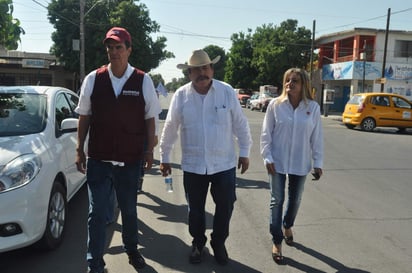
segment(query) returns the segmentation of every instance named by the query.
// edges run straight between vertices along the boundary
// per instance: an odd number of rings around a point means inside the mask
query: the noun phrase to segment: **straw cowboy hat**
[[[199,67],[210,64],[214,64],[218,62],[220,58],[222,57],[218,56],[212,60],[211,61],[207,53],[203,50],[194,50],[187,63],[183,64],[178,64],[176,68],[183,69],[191,68],[195,67]]]

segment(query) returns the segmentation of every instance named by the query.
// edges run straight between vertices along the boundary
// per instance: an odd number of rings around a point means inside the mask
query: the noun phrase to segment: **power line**
[[[368,22],[380,19],[385,19],[387,18],[387,14],[383,15],[367,19],[359,21],[353,23],[347,24],[342,25],[333,27],[328,29],[324,29],[316,32],[322,32],[326,31],[330,29],[345,28],[350,26],[357,25],[359,24]],[[391,15],[397,14],[405,12],[412,10],[412,8],[406,8],[408,9],[399,10],[401,11],[392,12]]]
[[[208,35],[192,33],[177,32],[163,31],[159,31],[159,33],[161,33],[177,35],[187,36],[194,37],[206,38],[215,39],[230,40],[230,38],[228,37],[218,36]]]
[[[64,20],[74,25],[75,26],[79,27],[79,23],[73,21],[58,13],[54,11],[52,11],[55,15]],[[33,2],[46,9],[47,11],[48,9],[48,7],[41,3],[36,0],[32,0]]]
[[[219,39],[227,41],[230,41],[230,37],[217,36],[211,35],[200,34],[187,31],[179,28],[164,24],[160,24],[161,26],[165,26],[169,28],[176,30],[174,31],[161,31],[160,29],[159,33],[160,33],[183,36],[194,37],[213,39]],[[351,26],[376,20],[381,19],[386,19],[387,15],[380,15],[382,16],[378,16],[359,21],[353,23],[341,25],[326,29],[316,31],[316,33],[324,32],[325,30],[336,29],[345,28]],[[412,8],[407,8],[399,11],[393,12],[392,11],[391,15],[397,14],[405,12],[410,11],[412,10]]]

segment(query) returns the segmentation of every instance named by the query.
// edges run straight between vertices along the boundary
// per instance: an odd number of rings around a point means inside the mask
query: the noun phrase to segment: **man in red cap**
[[[126,29],[119,27],[114,27],[107,32],[104,42],[108,56],[109,64],[95,70],[86,76],[81,87],[80,99],[76,111],[79,115],[78,144],[76,162],[78,171],[87,174],[87,182],[89,194],[88,243],[87,259],[91,273],[103,273],[105,264],[103,258],[105,247],[105,232],[107,211],[112,208],[112,203],[108,202],[113,187],[114,187],[122,217],[122,237],[125,251],[128,255],[130,264],[136,269],[142,268],[146,265],[144,259],[138,250],[137,203],[137,185],[136,180],[140,175],[140,167],[142,161],[146,162],[146,169],[150,169],[153,162],[153,155],[155,128],[155,117],[159,112],[160,107],[152,80],[148,74],[131,66],[128,62],[131,51],[131,36]],[[87,162],[85,151],[85,142],[87,134],[89,134],[87,146]]]

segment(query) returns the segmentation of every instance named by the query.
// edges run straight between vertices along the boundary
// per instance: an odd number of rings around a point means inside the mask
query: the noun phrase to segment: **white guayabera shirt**
[[[240,157],[249,157],[250,150],[252,142],[249,125],[233,89],[231,86],[221,81],[213,80],[210,88],[207,94],[202,96],[194,90],[192,83],[188,83],[177,90],[172,99],[160,141],[160,159],[162,163],[170,163],[170,154],[174,144],[180,133],[182,152],[182,170],[198,174],[212,174],[227,170],[237,166],[236,149],[235,144],[237,143]]]

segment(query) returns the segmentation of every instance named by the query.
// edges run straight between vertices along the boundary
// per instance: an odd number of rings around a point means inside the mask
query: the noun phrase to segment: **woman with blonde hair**
[[[268,106],[263,123],[260,141],[260,147],[265,166],[268,172],[271,193],[270,206],[270,232],[272,236],[272,258],[278,264],[283,262],[282,249],[282,241],[285,240],[286,244],[293,245],[293,236],[292,229],[300,204],[307,174],[313,169],[314,179],[318,179],[322,176],[323,154],[323,136],[319,104],[312,99],[310,81],[306,72],[299,68],[290,68],[284,74],[282,95],[272,100]],[[286,180],[288,180],[288,193],[286,209],[283,215],[283,205],[285,198],[285,188]]]

